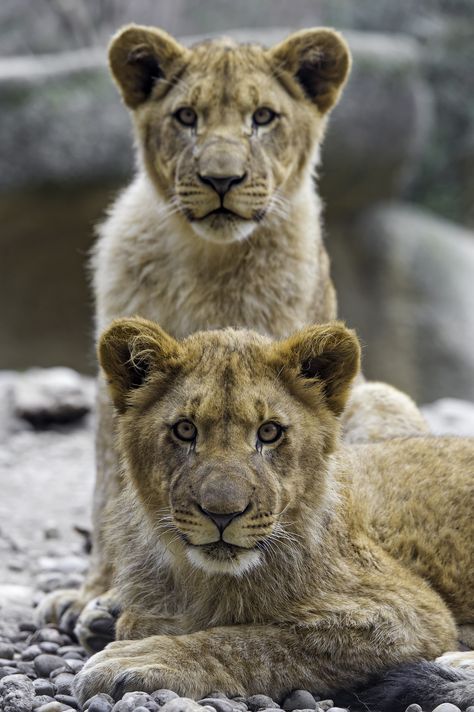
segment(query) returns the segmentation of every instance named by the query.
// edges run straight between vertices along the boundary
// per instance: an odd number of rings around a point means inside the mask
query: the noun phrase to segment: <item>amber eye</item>
[[[253,117],[253,123],[258,126],[264,126],[269,124],[276,118],[277,114],[273,110],[266,107],[260,107],[254,112]]]
[[[172,430],[175,436],[179,439],[183,441],[189,442],[195,440],[197,435],[197,429],[195,425],[190,421],[186,420],[180,420],[172,426]]]
[[[178,122],[187,127],[194,127],[197,122],[197,115],[195,111],[190,107],[182,107],[175,112],[174,116]]]
[[[283,433],[283,427],[279,424],[272,421],[268,421],[260,426],[257,433],[258,441],[264,444],[270,444],[275,442],[280,439]]]

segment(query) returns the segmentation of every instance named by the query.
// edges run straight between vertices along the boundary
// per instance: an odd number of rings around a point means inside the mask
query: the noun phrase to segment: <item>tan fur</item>
[[[138,315],[159,321],[176,338],[201,330],[230,326],[250,328],[279,338],[309,323],[326,321],[336,317],[336,300],[320,226],[320,203],[315,191],[314,174],[328,113],[339,97],[350,69],[350,54],[344,39],[331,29],[317,28],[298,32],[268,51],[256,45],[237,45],[231,40],[217,40],[186,49],[162,30],[131,25],[120,31],[110,43],[110,67],[126,105],[131,109],[137,145],[137,175],[110,210],[109,217],[101,227],[94,257],[94,283],[98,334],[116,317]],[[97,481],[94,502],[94,543],[91,570],[86,586],[70,611],[77,614],[86,601],[107,589],[115,562],[104,560],[103,509],[117,498],[120,488],[118,459],[113,446],[113,419],[108,395],[102,380],[99,386],[97,448]],[[382,385],[376,398],[360,383],[356,403],[365,403],[361,418],[351,417],[344,430],[348,438],[368,440],[427,430],[418,410],[408,397]],[[229,211],[226,215],[212,213],[221,203],[220,195],[201,178],[230,175],[244,177],[223,196],[222,205]],[[54,620],[70,599],[70,592],[51,596],[40,609],[40,618]],[[256,126],[251,118],[258,107],[272,108],[279,116],[266,126]],[[183,127],[176,118],[177,110],[191,106],[199,118],[195,128]]]
[[[118,640],[92,658],[78,676],[77,691],[82,701],[99,691],[120,695],[124,690],[167,688],[197,699],[218,688],[230,694],[265,693],[278,700],[292,688],[316,689],[323,694],[366,681],[369,675],[402,662],[435,657],[456,644],[456,624],[474,623],[473,586],[473,548],[474,440],[450,438],[397,439],[386,443],[343,446],[338,437],[340,416],[359,366],[359,346],[354,333],[338,323],[307,328],[279,343],[244,329],[197,333],[181,341],[172,340],[160,327],[142,319],[117,320],[100,340],[100,358],[117,411],[117,429],[125,476],[120,508],[114,510],[109,543],[123,562],[116,583],[124,608],[117,627]],[[285,426],[281,439],[272,444],[259,444],[257,432],[268,420]],[[173,427],[184,419],[198,428],[194,442],[182,442]],[[209,513],[238,513],[221,532]]]

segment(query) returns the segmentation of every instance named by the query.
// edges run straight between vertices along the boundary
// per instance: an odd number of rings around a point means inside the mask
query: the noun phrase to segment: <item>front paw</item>
[[[40,602],[36,610],[35,616],[38,625],[43,626],[47,624],[51,624],[55,625],[68,634],[72,634],[78,618],[80,614],[87,602],[84,598],[80,589],[58,589],[46,595]]]
[[[182,646],[174,642],[172,637],[154,636],[143,640],[119,641],[108,645],[106,649],[92,657],[76,677],[75,686],[75,693],[81,703],[99,692],[106,693],[119,700],[126,692],[139,690],[150,693],[158,689],[171,689],[180,695],[197,699],[204,697],[209,691],[216,688],[209,674],[209,667],[183,652]],[[236,689],[235,694],[240,694],[240,690]],[[215,665],[215,659],[209,666]]]
[[[120,606],[113,588],[100,596],[90,601],[82,611],[78,619],[74,629],[74,633],[80,642],[87,651],[93,653],[103,650],[107,644],[115,640],[115,631],[116,621],[120,611]]]

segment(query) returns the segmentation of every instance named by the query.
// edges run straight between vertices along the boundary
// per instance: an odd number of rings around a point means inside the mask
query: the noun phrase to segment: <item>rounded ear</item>
[[[309,327],[297,333],[277,345],[275,355],[281,377],[290,381],[292,388],[297,396],[309,401],[322,395],[335,415],[340,415],[344,408],[349,394],[351,384],[360,369],[360,344],[354,331],[348,329],[340,322]]]
[[[189,51],[175,40],[166,32],[157,28],[135,25],[130,25],[123,28],[113,37],[109,46],[109,64],[111,72],[121,92],[124,102],[129,108],[134,109],[148,99],[156,82],[165,79],[169,82],[172,78],[182,67]]]
[[[342,35],[332,29],[324,28],[314,28],[294,33],[269,51],[272,62],[276,64],[276,71],[289,73],[300,86],[305,94],[317,107],[323,115],[337,103],[340,94],[349,74],[351,63],[351,56],[349,48]]]
[[[179,344],[156,324],[152,322],[141,318],[116,319],[100,338],[98,346],[98,355],[100,364],[106,376],[111,396],[115,406],[119,412],[124,412],[129,404],[129,397],[133,391],[141,387],[150,376],[167,371],[172,365],[176,365],[179,352]]]

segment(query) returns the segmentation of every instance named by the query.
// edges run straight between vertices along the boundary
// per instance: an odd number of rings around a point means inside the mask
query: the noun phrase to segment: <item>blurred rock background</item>
[[[342,100],[334,112],[323,153],[319,184],[326,204],[326,243],[332,257],[341,315],[358,330],[365,345],[364,364],[368,377],[386,380],[425,403],[446,396],[474,400],[474,2],[470,0],[257,0],[34,0],[3,0],[0,6],[0,300],[0,369],[24,369],[34,366],[70,366],[86,374],[94,371],[91,307],[86,258],[93,240],[93,226],[103,216],[107,204],[134,171],[130,122],[107,72],[105,47],[113,30],[128,21],[160,25],[180,38],[224,32],[270,45],[295,28],[326,23],[344,31],[354,54],[354,72]]]

